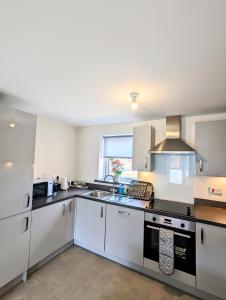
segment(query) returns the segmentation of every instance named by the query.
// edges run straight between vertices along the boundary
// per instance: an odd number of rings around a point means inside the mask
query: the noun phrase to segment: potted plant
[[[118,182],[119,181],[119,177],[122,173],[122,172],[124,169],[123,165],[120,161],[120,160],[117,159],[113,159],[111,163],[112,169],[113,170],[111,170],[114,175],[115,182]]]

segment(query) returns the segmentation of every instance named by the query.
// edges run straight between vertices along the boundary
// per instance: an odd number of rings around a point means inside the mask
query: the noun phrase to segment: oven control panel
[[[161,225],[170,226],[168,227],[176,228],[187,231],[194,232],[195,232],[195,222],[190,221],[176,218],[169,217],[167,216],[149,213],[145,213],[145,221],[151,222],[154,223]]]

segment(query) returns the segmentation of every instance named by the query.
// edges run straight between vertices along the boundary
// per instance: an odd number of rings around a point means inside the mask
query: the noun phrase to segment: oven
[[[195,240],[195,223],[191,221],[184,220],[150,213],[145,213],[144,232],[144,259],[159,263],[159,229],[164,228],[169,229],[174,231],[174,269],[195,276],[196,274],[196,263]]]

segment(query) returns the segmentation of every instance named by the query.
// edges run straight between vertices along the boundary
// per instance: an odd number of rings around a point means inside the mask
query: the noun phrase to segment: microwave
[[[53,180],[43,180],[37,179],[39,180],[34,180],[33,185],[33,199],[43,198],[44,197],[48,197],[53,195]]]

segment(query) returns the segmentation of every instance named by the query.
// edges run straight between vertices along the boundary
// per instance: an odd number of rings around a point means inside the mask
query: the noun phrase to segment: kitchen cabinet
[[[152,157],[150,153],[150,149],[154,146],[155,142],[155,132],[153,127],[151,126],[141,126],[137,127],[133,127],[133,152],[132,169],[136,171],[149,171],[153,170],[153,155]]]
[[[30,234],[31,216],[31,212],[26,212],[18,215],[0,220],[0,283],[0,288],[24,272],[28,269],[29,246]]]
[[[105,249],[106,253],[131,262],[139,265],[143,265],[143,247],[144,225],[144,212],[133,209],[112,205],[107,205],[106,222],[106,240]]]
[[[67,200],[61,202],[40,208],[32,211],[32,224],[31,231],[30,252],[29,267],[31,267],[52,253],[57,250],[66,243],[66,236],[67,214]]]
[[[225,156],[226,150],[226,120],[216,120],[218,121],[197,122],[195,126],[195,148],[197,152],[197,175],[214,176],[219,176],[226,177],[226,154]]]
[[[226,261],[225,257],[226,249],[226,229],[218,226],[209,225],[209,224],[196,223],[196,262],[196,287],[201,290],[213,295],[226,300]]]
[[[0,211],[0,219],[31,210],[32,185],[33,181],[33,169],[35,146],[36,122],[36,116],[28,113],[22,112],[9,108],[0,107],[0,147],[1,151],[0,160],[0,188],[1,192]]]
[[[74,238],[74,232],[75,214],[75,198],[72,198],[67,200],[67,212],[66,229],[66,242],[69,242],[73,240]]]
[[[77,242],[85,247],[91,247],[97,250],[104,250],[105,228],[105,220],[106,204],[98,202],[92,200],[84,199],[78,197],[76,200],[76,233],[75,237]]]

